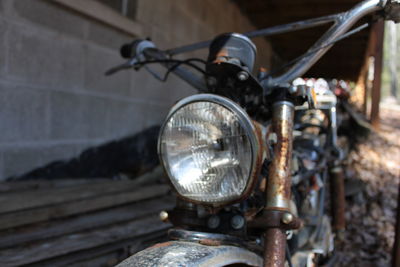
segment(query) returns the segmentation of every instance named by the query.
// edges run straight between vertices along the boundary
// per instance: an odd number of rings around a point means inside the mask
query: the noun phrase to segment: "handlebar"
[[[400,0],[365,0],[346,12],[308,20],[286,24],[246,33],[244,34],[250,38],[262,36],[268,36],[303,29],[314,27],[333,22],[333,24],[325,34],[287,71],[279,76],[271,77],[261,81],[261,85],[265,88],[284,86],[305,73],[331,48],[334,42],[340,39],[360,18],[377,11],[384,11],[384,18],[400,22]],[[117,71],[123,68],[133,67],[139,60],[153,59],[160,60],[167,59],[176,54],[192,51],[208,47],[212,41],[206,41],[163,51],[156,48],[154,44],[148,40],[138,40],[121,48],[121,55],[126,58],[132,58],[128,62],[110,70]],[[205,91],[207,87],[203,78],[180,66],[176,66],[172,63],[165,62],[161,64],[173,71],[178,76],[200,91]]]
[[[362,2],[346,12],[337,15],[333,20],[329,17],[329,22],[333,21],[334,25],[307,51],[316,51],[301,59],[286,72],[280,76],[266,80],[266,86],[275,86],[284,84],[290,82],[298,77],[302,76],[307,71],[333,46],[328,44],[350,29],[359,19],[369,14],[379,10],[383,10],[386,1],[380,0],[368,0]],[[317,50],[318,46],[323,48]]]

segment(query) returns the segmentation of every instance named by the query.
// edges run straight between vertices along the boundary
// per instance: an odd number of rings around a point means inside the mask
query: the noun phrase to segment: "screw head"
[[[237,230],[243,228],[245,223],[245,218],[244,220],[243,216],[239,215],[236,215],[231,218],[231,225],[233,229]]]
[[[220,218],[218,216],[214,215],[213,215],[208,218],[207,224],[210,229],[215,229],[219,226],[220,222]]]
[[[249,76],[248,72],[244,71],[240,71],[237,75],[237,77],[240,81],[244,81],[248,79],[249,77]]]
[[[290,213],[286,212],[288,213],[284,213],[282,217],[282,221],[284,224],[288,224],[292,222],[294,218],[294,216]]]
[[[293,95],[297,93],[298,91],[298,87],[296,86],[292,86],[288,88],[290,89],[288,90],[290,94],[294,94]]]
[[[210,76],[207,78],[207,82],[209,86],[213,86],[217,85],[217,80],[214,76]]]
[[[161,211],[159,215],[159,217],[161,221],[166,222],[168,219],[168,212],[164,211]]]

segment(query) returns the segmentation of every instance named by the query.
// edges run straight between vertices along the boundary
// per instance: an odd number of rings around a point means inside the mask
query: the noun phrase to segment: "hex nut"
[[[169,216],[167,211],[161,211],[159,215],[160,220],[164,222],[166,222],[168,220],[168,216]]]
[[[294,218],[294,216],[290,213],[284,213],[282,217],[282,221],[284,224],[288,224],[292,222]]]

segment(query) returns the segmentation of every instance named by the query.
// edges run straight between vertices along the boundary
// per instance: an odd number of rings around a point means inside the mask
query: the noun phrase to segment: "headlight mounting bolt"
[[[285,224],[289,224],[293,221],[294,217],[291,213],[287,212],[283,214],[282,217],[282,222]]]
[[[159,215],[160,220],[164,222],[167,222],[168,218],[168,216],[169,216],[167,211],[161,211]]]
[[[289,87],[289,93],[293,95],[294,95],[298,93],[298,87],[293,85],[294,86]]]
[[[237,77],[240,81],[244,81],[248,79],[249,77],[249,73],[245,71],[241,71],[237,73]]]
[[[220,224],[220,219],[217,215],[213,215],[208,218],[207,224],[210,229],[216,229]]]
[[[244,220],[243,216],[239,215],[236,215],[231,218],[231,225],[233,229],[238,230],[244,227],[245,223],[245,218]]]

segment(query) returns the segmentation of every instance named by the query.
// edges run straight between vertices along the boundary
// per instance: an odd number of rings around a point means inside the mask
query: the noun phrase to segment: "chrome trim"
[[[233,200],[212,203],[195,200],[182,196],[178,192],[174,186],[174,188],[178,195],[184,199],[197,203],[205,205],[220,206],[230,203],[238,202],[247,192],[251,187],[255,179],[254,174],[257,170],[256,166],[260,148],[258,144],[258,141],[256,133],[256,129],[251,119],[241,107],[230,99],[220,96],[212,94],[197,94],[185,98],[177,102],[171,109],[161,127],[158,139],[157,149],[161,164],[163,166],[169,177],[172,177],[170,171],[165,165],[161,149],[161,140],[165,127],[172,116],[181,108],[191,103],[198,102],[210,102],[221,105],[231,111],[239,117],[239,121],[244,129],[251,143],[252,157],[250,172],[248,175],[246,186],[241,194],[237,199]]]

